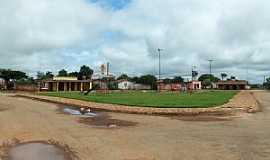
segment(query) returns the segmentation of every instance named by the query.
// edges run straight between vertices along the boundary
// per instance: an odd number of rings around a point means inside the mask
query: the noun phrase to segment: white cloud
[[[197,65],[200,72],[208,72],[208,59],[215,59],[214,65],[214,71],[217,75],[221,72],[231,73],[241,78],[248,78],[254,82],[259,82],[263,74],[269,74],[269,67],[270,35],[270,2],[266,0],[253,0],[249,1],[243,0],[203,0],[167,0],[134,0],[127,6],[119,10],[110,10],[84,0],[22,0],[1,0],[0,5],[0,29],[1,67],[21,68],[31,72],[39,70],[58,70],[63,67],[73,71],[83,64],[90,64],[96,69],[101,62],[109,61],[112,65],[112,71],[116,73],[127,72],[134,74],[151,73],[157,73],[157,61],[156,48],[165,48],[162,57],[162,71],[167,74],[178,73],[184,75],[189,74],[192,65]],[[250,76],[246,76],[248,67]],[[104,36],[105,32],[111,34]]]

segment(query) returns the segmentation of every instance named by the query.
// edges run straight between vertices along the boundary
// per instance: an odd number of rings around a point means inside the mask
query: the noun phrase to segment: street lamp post
[[[192,82],[194,80],[195,76],[194,77],[194,72],[197,72],[193,69],[197,69],[196,68],[195,64],[193,67],[192,65],[192,73],[191,71]]]
[[[159,81],[161,78],[161,51],[163,51],[163,49],[158,48],[159,64]]]
[[[212,62],[215,60],[208,60],[209,62],[209,70],[211,76],[212,74]]]

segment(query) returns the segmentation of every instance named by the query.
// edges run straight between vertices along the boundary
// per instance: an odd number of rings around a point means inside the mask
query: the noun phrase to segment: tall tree
[[[131,81],[136,83],[140,83],[139,80],[140,82],[140,78],[136,76],[134,77],[133,78],[132,76]]]
[[[38,71],[37,74],[37,79],[39,80],[43,80],[45,75],[43,72]]]
[[[207,79],[208,79],[212,82],[216,82],[220,80],[220,79],[211,74],[212,75],[208,74],[204,74],[200,76],[198,80],[202,82]]]
[[[176,83],[183,83],[184,81],[184,80],[181,76],[177,76],[172,79],[169,78],[163,79],[163,81],[165,84]]]
[[[47,71],[45,75],[46,79],[52,79],[54,76],[52,72],[48,71]]]
[[[228,75],[225,73],[221,73],[221,77],[223,81]]]
[[[23,78],[27,78],[26,73],[19,71],[15,71],[8,69],[9,70],[3,69],[0,71],[0,78],[2,78],[6,81],[14,80],[18,80]]]
[[[91,79],[93,73],[94,71],[88,66],[85,65],[81,66],[79,73],[79,74],[78,78],[81,79]]]
[[[184,81],[184,80],[181,76],[177,76],[173,78],[172,81],[174,83],[183,83]]]
[[[230,80],[231,79],[232,80],[236,80],[236,77],[235,76],[231,76]]]
[[[202,86],[203,88],[212,87],[210,88],[214,87],[212,85],[213,82],[216,82],[220,80],[220,79],[211,74],[204,74],[200,76],[198,80],[202,82]]]
[[[45,73],[41,72],[37,72],[37,79],[42,80],[51,79],[55,76],[51,73],[53,72],[48,71]]]
[[[117,80],[121,80],[125,79],[126,80],[130,80],[131,79],[127,74],[124,74],[120,75],[117,79]]]
[[[168,78],[164,78],[166,79],[163,79],[163,83],[168,84],[172,83],[172,79]]]
[[[210,79],[204,79],[202,82],[202,84],[203,88],[212,87],[212,83]]]
[[[33,77],[29,77],[27,78],[23,78],[16,81],[16,84],[36,84],[36,83]]]
[[[139,83],[147,85],[150,85],[152,89],[156,89],[157,87],[157,83],[156,85],[157,78],[153,75],[147,74],[149,75],[144,75],[139,78]]]
[[[64,69],[63,69],[59,71],[58,74],[59,77],[64,77],[68,76],[68,72]]]
[[[16,81],[24,78],[28,78],[27,77],[26,73],[19,71],[15,71],[8,69],[1,69],[0,72],[0,78],[4,79],[5,83],[5,88],[8,88],[9,83],[11,80]]]
[[[68,73],[68,76],[73,77],[78,77],[79,76],[79,72],[75,72],[77,71]]]

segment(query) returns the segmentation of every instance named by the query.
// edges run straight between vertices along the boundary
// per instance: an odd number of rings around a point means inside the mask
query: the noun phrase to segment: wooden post
[[[58,93],[59,89],[59,82],[57,82],[56,85],[56,90]]]
[[[71,82],[69,82],[69,91],[71,91]]]

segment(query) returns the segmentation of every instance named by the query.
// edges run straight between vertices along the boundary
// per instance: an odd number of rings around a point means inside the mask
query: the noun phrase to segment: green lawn
[[[101,103],[118,104],[122,105],[137,106],[153,107],[172,108],[181,108],[179,107],[185,108],[189,107],[196,108],[203,108],[216,106],[221,105],[228,102],[238,91],[204,91],[202,92],[196,92],[191,95],[186,93],[164,93],[148,92],[144,93],[142,92],[131,92],[103,94],[99,93],[92,93],[88,95],[84,95],[77,92],[54,92],[40,93],[40,95],[51,96],[61,97],[81,100]]]

